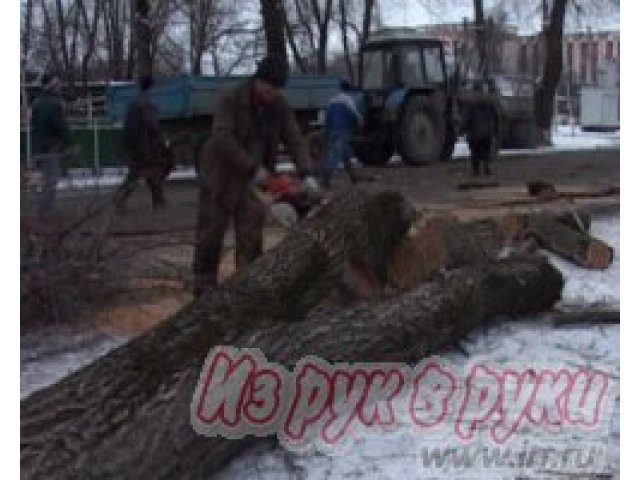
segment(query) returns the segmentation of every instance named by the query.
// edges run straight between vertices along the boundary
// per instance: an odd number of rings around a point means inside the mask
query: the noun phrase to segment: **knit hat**
[[[282,56],[275,54],[267,54],[258,64],[254,77],[270,84],[277,88],[284,88],[287,82],[288,76],[288,66],[286,61]]]
[[[47,91],[51,91],[55,89],[59,84],[59,79],[55,74],[51,73],[44,73],[41,78],[41,85],[43,90]]]

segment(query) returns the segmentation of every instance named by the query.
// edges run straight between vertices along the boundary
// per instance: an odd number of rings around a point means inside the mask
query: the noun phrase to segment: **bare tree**
[[[553,0],[553,4],[551,10],[548,25],[546,25],[543,33],[546,49],[544,69],[541,81],[537,87],[534,96],[534,107],[536,122],[538,126],[548,139],[554,110],[554,102],[555,94],[562,72],[562,39],[564,27],[564,23],[568,0]]]
[[[327,60],[330,25],[334,12],[334,0],[291,0],[287,5],[291,13],[285,17],[287,35],[290,47],[299,70],[305,72],[311,69],[317,73],[327,73]]]
[[[88,81],[88,73],[89,63],[94,55],[96,50],[96,41],[98,30],[98,24],[100,17],[101,9],[103,2],[99,0],[94,0],[91,16],[89,14],[85,0],[76,0],[77,5],[82,19],[83,39],[84,53],[81,62],[81,77],[84,89]]]
[[[261,11],[266,39],[268,53],[277,54],[287,59],[287,53],[285,35],[285,14],[282,0],[260,0]]]
[[[150,8],[148,0],[135,0],[135,35],[136,41],[135,45],[136,49],[137,71],[138,78],[145,76],[151,76],[153,72],[152,59],[152,29],[150,17]]]
[[[21,2],[23,6],[23,12],[21,12],[24,20],[21,24],[22,27],[21,44],[22,53],[21,58],[21,65],[23,69],[26,64],[26,61],[30,50],[32,33],[33,13],[34,9],[33,0],[26,0],[26,2]]]
[[[474,0],[474,11],[477,47],[479,62],[479,72],[484,79],[488,76],[487,40],[487,26],[485,21],[484,12],[483,0]]]

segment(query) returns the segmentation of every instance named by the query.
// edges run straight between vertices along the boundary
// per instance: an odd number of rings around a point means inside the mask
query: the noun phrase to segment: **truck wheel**
[[[440,158],[443,151],[445,132],[443,113],[432,98],[420,95],[411,97],[406,104],[399,126],[399,150],[404,162],[410,165],[417,166],[435,162]]]
[[[322,165],[323,164],[326,151],[326,143],[325,138],[324,131],[320,130],[308,133],[306,137],[309,152],[313,161],[318,165]]]
[[[388,162],[393,152],[393,146],[391,142],[383,139],[376,139],[372,140],[353,142],[352,147],[357,158],[363,165],[370,166],[383,166]]]
[[[450,127],[447,127],[445,133],[445,138],[440,158],[441,161],[447,161],[451,159],[455,146],[457,140],[454,129]]]

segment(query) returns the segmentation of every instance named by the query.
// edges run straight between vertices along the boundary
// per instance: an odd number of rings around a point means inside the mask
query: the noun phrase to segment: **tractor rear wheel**
[[[409,165],[416,166],[434,163],[440,159],[443,151],[445,136],[444,116],[441,107],[434,96],[417,95],[408,99],[399,124],[399,150],[404,162]]]

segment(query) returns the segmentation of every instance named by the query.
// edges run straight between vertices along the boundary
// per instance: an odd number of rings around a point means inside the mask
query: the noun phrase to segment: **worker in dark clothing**
[[[351,166],[352,151],[350,144],[351,137],[356,129],[362,127],[363,118],[356,105],[355,100],[347,93],[351,90],[351,86],[347,81],[342,81],[340,87],[341,91],[330,100],[325,113],[325,133],[327,148],[323,171],[323,187],[327,189],[331,188],[331,179],[338,165],[342,164],[353,184],[357,183],[357,177]]]
[[[69,144],[69,129],[64,114],[60,94],[60,83],[58,78],[51,74],[44,74],[41,80],[42,92],[33,103],[30,123],[31,135],[31,146],[35,165],[42,175],[43,183],[37,197],[37,209],[40,216],[50,213],[54,206],[57,183],[61,173],[61,161]]]
[[[293,113],[280,89],[286,85],[288,69],[285,59],[275,55],[269,55],[260,61],[254,76],[221,94],[214,115],[213,133],[201,152],[199,174],[200,188],[198,221],[193,266],[195,277],[195,295],[199,294],[208,287],[215,286],[223,241],[229,221],[233,219],[235,232],[236,264],[238,269],[251,262],[262,253],[262,231],[266,213],[266,206],[255,193],[275,170],[277,148],[280,141],[284,143],[296,166],[306,189],[316,191],[318,187],[314,177],[310,175],[311,161],[307,146]]]
[[[472,174],[477,177],[481,172],[485,175],[491,175],[491,163],[496,156],[499,148],[498,141],[500,137],[498,120],[494,108],[484,100],[476,104],[472,104],[467,113],[467,140],[471,154]],[[484,82],[478,82],[474,87],[474,91],[486,94],[491,93],[495,93],[490,85]]]
[[[128,198],[137,186],[140,178],[144,178],[151,193],[153,209],[165,207],[164,182],[173,167],[173,163],[170,152],[165,142],[159,123],[157,110],[150,96],[150,91],[153,85],[153,79],[147,76],[140,79],[140,95],[128,105],[123,126],[123,148],[128,169],[128,173],[123,184],[116,194],[116,208],[121,212],[125,211]]]

